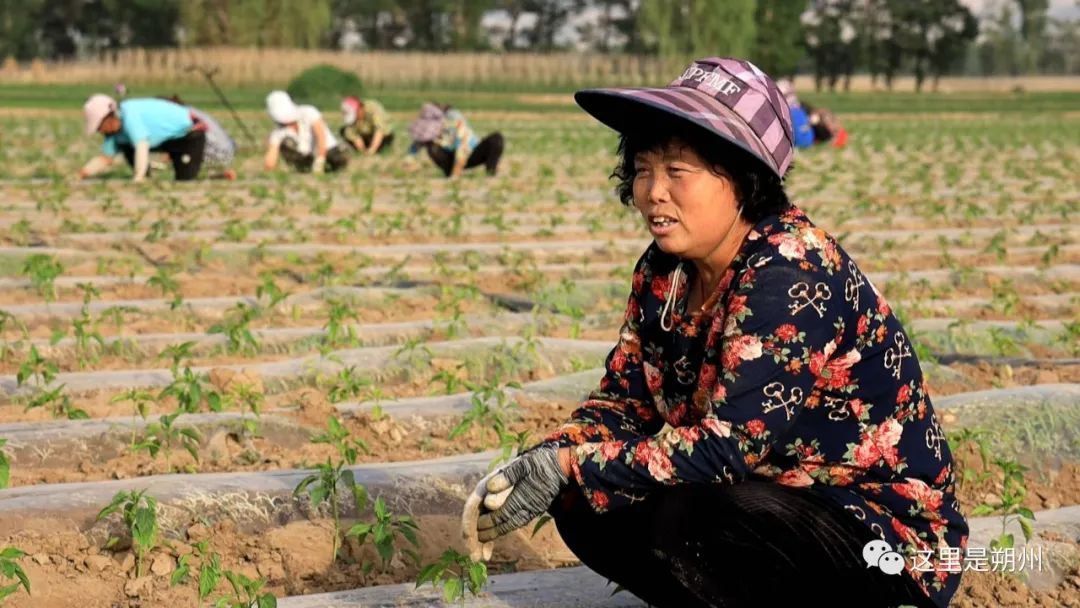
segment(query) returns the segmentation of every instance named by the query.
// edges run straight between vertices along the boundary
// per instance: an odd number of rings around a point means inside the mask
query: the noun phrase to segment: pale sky
[[[1077,0],[1050,0],[1048,14],[1052,17],[1063,19],[1069,19],[1080,18],[1080,5]],[[988,6],[996,13],[998,8],[1002,5],[1003,0],[960,0],[977,16],[982,16],[984,9]]]

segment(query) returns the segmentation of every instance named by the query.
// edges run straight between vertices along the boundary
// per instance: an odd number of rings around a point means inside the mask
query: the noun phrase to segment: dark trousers
[[[163,152],[168,155],[173,166],[175,181],[186,181],[194,179],[198,174],[204,159],[205,147],[205,133],[200,130],[193,130],[182,137],[166,141],[150,150],[152,152]],[[121,144],[118,148],[124,156],[129,165],[134,166],[134,145]]]
[[[376,152],[376,153],[388,152],[394,141],[394,134],[390,133],[385,135]],[[339,130],[342,140],[348,142],[356,152],[360,150],[350,138],[345,135],[349,126],[344,126]],[[360,136],[365,148],[371,145],[373,135],[367,136]]]
[[[283,161],[300,172],[310,172],[314,162],[314,154],[302,154],[297,150],[294,140],[286,139],[281,144],[279,152]],[[339,145],[327,150],[325,168],[325,172],[333,172],[344,168],[348,162],[348,155]]]
[[[870,608],[905,605],[934,606],[906,573],[888,576],[876,567],[869,569],[862,557],[862,546],[878,537],[841,507],[810,490],[783,486],[769,481],[750,481],[728,486],[680,485],[658,490],[644,501],[597,515],[576,488],[565,490],[549,510],[565,543],[586,566],[654,606],[675,608],[800,606],[819,603],[830,608]]]
[[[484,138],[472,151],[465,165],[466,170],[483,164],[488,175],[496,175],[497,167],[504,150],[504,139],[501,133],[495,132]],[[428,154],[431,159],[447,176],[451,175],[454,163],[454,156],[452,152],[430,143],[426,145]]]

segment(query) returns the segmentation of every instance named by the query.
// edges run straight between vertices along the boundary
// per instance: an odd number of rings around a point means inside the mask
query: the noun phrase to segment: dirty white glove
[[[316,157],[313,162],[312,167],[312,172],[316,174],[323,174],[325,171],[325,164],[326,160],[325,157]]]
[[[461,530],[465,548],[470,558],[475,561],[489,561],[493,553],[494,543],[490,541],[485,543],[480,542],[478,536],[478,520],[483,510],[492,511],[502,506],[512,487],[495,494],[488,493],[488,483],[500,472],[496,470],[480,480],[470,495],[466,500],[462,516]]]
[[[497,471],[487,479],[483,501],[484,511],[477,520],[478,540],[483,543],[491,541],[523,526],[547,510],[568,480],[559,463],[557,443],[545,443],[525,452]]]

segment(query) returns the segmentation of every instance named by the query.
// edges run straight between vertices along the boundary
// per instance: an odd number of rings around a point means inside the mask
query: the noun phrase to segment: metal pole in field
[[[218,67],[210,68],[194,65],[190,65],[185,68],[188,71],[197,70],[205,77],[211,87],[232,115],[239,125],[249,143],[253,147],[257,147],[255,139],[242,120],[236,111],[226,98],[224,94],[214,81],[213,77],[218,71]]]

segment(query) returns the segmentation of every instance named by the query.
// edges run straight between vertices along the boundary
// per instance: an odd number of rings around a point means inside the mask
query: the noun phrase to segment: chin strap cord
[[[671,283],[660,318],[660,322],[661,328],[665,331],[672,331],[672,325],[671,314],[673,313],[679,281],[683,278],[682,265],[680,261],[673,274]]]
[[[673,326],[671,316],[673,313],[678,289],[680,281],[685,277],[682,268],[684,263],[680,262],[672,275],[672,279],[660,317],[660,326],[665,331],[671,331]],[[736,216],[729,226],[725,234],[721,240],[721,243],[725,243],[740,219],[743,206],[741,202],[736,211]],[[710,294],[702,294],[706,296]]]

